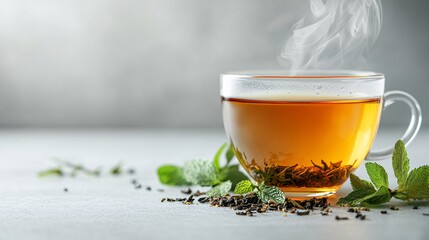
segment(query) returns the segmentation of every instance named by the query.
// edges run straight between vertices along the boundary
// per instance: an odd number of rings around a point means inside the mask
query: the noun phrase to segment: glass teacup
[[[370,151],[378,129],[382,109],[397,101],[406,102],[411,109],[411,120],[408,128],[402,138],[406,145],[410,143],[416,135],[421,125],[421,110],[416,100],[409,94],[399,91],[384,92],[385,75],[379,73],[355,71],[306,71],[294,76],[288,75],[284,72],[241,72],[221,74],[221,89],[223,120],[226,133],[240,163],[254,180],[278,187],[289,196],[327,196],[335,193],[348,178],[353,171],[365,160],[379,160],[389,157],[393,151],[393,147],[379,151]]]

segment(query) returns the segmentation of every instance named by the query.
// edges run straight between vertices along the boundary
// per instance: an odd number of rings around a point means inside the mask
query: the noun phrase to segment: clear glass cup
[[[279,187],[290,197],[301,197],[324,196],[334,194],[348,178],[353,171],[365,160],[382,160],[392,155],[393,147],[381,150],[370,150],[378,129],[382,110],[395,102],[405,102],[411,109],[410,124],[401,139],[408,145],[416,135],[421,125],[421,112],[418,102],[410,95],[401,91],[384,92],[385,79],[383,74],[363,71],[305,71],[293,76],[280,71],[242,72],[226,73],[221,75],[221,89],[223,120],[226,133],[240,163],[254,180]]]

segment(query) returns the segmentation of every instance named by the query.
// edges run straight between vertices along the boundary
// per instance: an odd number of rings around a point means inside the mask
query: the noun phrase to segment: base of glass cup
[[[289,198],[305,198],[322,197],[328,197],[333,195],[337,192],[284,192],[286,197]]]
[[[324,188],[324,189],[313,188],[309,188],[301,189],[298,191],[295,189],[281,188],[287,198],[304,198],[323,197],[328,197],[333,195],[336,194],[337,189],[328,189]]]

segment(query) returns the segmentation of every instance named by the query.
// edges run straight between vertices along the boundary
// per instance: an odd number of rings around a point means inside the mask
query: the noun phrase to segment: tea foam
[[[319,95],[312,93],[302,93],[300,94],[283,92],[263,93],[262,92],[258,93],[239,94],[232,97],[234,98],[250,100],[275,101],[294,101],[298,102],[313,101],[325,101],[332,100],[336,101],[341,100],[366,99],[370,99],[375,97],[362,93],[356,93],[345,95],[326,95],[319,94]]]

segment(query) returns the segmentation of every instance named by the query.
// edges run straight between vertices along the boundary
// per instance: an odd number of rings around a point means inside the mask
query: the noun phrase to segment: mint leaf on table
[[[390,201],[392,197],[402,200],[425,200],[429,199],[429,166],[425,165],[417,168],[409,172],[409,161],[404,143],[400,140],[398,140],[395,145],[395,149],[392,156],[392,165],[399,187],[394,190],[389,189],[388,176],[383,167],[376,163],[367,163],[365,164],[367,172],[374,186],[369,182],[361,179],[353,174],[349,177],[354,191],[344,198],[339,199],[337,204],[353,206],[363,204],[376,205],[388,202]]]
[[[369,162],[365,164],[365,165],[367,172],[372,182],[375,186],[376,188],[380,188],[381,186],[388,187],[389,185],[387,172],[385,170],[382,166],[376,163]]]
[[[175,186],[190,185],[190,183],[186,181],[186,180],[183,175],[183,171],[182,167],[177,166],[173,165],[165,165],[158,168],[158,176],[161,183],[167,185]]]
[[[258,191],[256,192],[258,196],[259,199],[263,202],[268,202],[271,200],[272,200],[276,203],[281,203],[285,202],[285,196],[283,192],[278,188],[274,186],[266,186],[263,182],[261,185],[257,187]]]
[[[399,187],[400,188],[405,185],[405,183],[407,179],[410,166],[409,165],[409,161],[406,150],[405,145],[402,141],[397,141],[395,145],[394,151],[392,157],[392,164],[395,176],[396,176]]]
[[[216,185],[220,183],[220,181],[218,177],[218,173],[215,168],[214,164],[210,161],[206,160],[191,160],[184,163],[183,169],[183,174],[186,181],[191,183],[195,185],[206,186],[211,186]]]
[[[207,193],[208,196],[211,197],[225,196],[226,195],[231,191],[232,185],[231,181],[228,180],[228,181],[223,182],[209,190]]]
[[[253,191],[255,187],[251,182],[252,181],[246,180],[244,180],[237,183],[235,188],[234,191],[235,194],[245,194]]]

